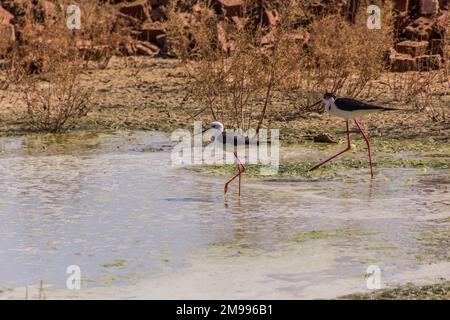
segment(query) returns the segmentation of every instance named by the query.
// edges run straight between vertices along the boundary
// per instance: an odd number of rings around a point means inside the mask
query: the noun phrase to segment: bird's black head
[[[328,93],[323,94],[321,98],[323,103],[324,103],[325,108],[324,111],[326,112],[330,112],[331,110],[332,104],[336,98],[336,96],[332,93],[326,92]]]
[[[309,109],[321,103],[321,102],[325,104],[326,110],[326,111],[330,111],[331,102],[333,102],[336,98],[336,96],[332,93],[326,93],[322,95],[321,94],[320,100],[308,107]]]
[[[326,92],[328,93],[326,93],[322,96],[323,100],[330,100],[331,98],[336,99],[336,96],[332,93]]]

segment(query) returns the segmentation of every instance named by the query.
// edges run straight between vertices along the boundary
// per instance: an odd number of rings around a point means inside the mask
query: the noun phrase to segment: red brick
[[[398,53],[408,54],[414,57],[418,56],[423,55],[426,53],[428,46],[428,41],[402,41],[396,45],[396,49]]]
[[[434,21],[432,19],[424,17],[419,17],[421,18],[416,19],[413,23],[405,28],[405,34],[409,39],[418,40],[428,40],[432,31]]]
[[[420,12],[420,14],[427,15],[434,15],[438,13],[439,9],[439,4],[438,0],[419,0]]]
[[[156,36],[156,41],[155,41],[158,46],[162,48],[166,45],[167,39],[167,35],[165,34],[160,34]]]
[[[123,3],[119,5],[119,12],[123,14],[143,21],[149,19],[150,15],[151,8],[147,0],[140,0],[129,3]]]
[[[153,56],[159,52],[159,48],[156,46],[149,43],[143,42],[136,44],[136,52],[138,55],[149,56]]]
[[[407,12],[408,10],[409,0],[395,0],[395,9],[400,12]]]
[[[8,42],[13,42],[16,40],[15,33],[15,29],[13,25],[11,24],[0,23],[0,49],[4,45],[3,41],[7,41],[6,46]]]
[[[167,5],[169,2],[169,0],[150,0],[150,5],[151,3],[152,8],[154,8]]]
[[[417,69],[416,61],[415,58],[411,57],[410,55],[397,53],[395,50],[391,49],[390,56],[389,54],[389,59],[391,66],[392,71],[397,72],[403,72],[412,71]]]
[[[433,25],[434,21],[432,18],[426,17],[421,17],[413,21],[413,26],[427,26],[431,27]]]
[[[243,8],[243,2],[240,0],[216,0],[215,5],[216,10],[219,14],[223,13],[226,17],[238,16],[242,16]]]
[[[430,50],[431,54],[438,54],[442,56],[445,56],[446,48],[446,43],[445,39],[434,39],[430,40]]]
[[[16,38],[15,37],[15,29],[13,25],[11,23],[15,16],[1,6],[0,7],[0,48],[3,48],[8,47],[8,43],[10,42],[14,42]]]
[[[10,22],[14,19],[14,15],[13,15],[8,11],[1,6],[0,7],[0,23],[7,24],[12,23]]]
[[[159,36],[164,35],[166,32],[164,28],[159,24],[153,23],[145,23],[142,27],[139,35],[139,39],[143,41],[147,41],[155,43],[157,43],[158,37]]]
[[[441,63],[442,57],[439,55],[423,55],[416,58],[416,59],[418,70],[422,71],[426,71],[440,69],[441,67]]]
[[[264,11],[263,20],[264,24],[272,26],[275,26],[277,23],[279,19],[278,13],[276,11],[267,9]]]

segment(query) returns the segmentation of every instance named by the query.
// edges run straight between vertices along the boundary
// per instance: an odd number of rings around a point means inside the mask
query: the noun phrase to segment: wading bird
[[[238,194],[240,197],[241,189],[241,180],[242,174],[246,171],[246,167],[243,164],[238,157],[238,148],[243,147],[256,146],[260,146],[260,141],[256,139],[245,136],[234,130],[229,131],[224,129],[224,125],[217,121],[211,123],[209,128],[205,129],[202,133],[209,132],[211,137],[211,141],[221,148],[226,152],[233,150],[234,157],[236,162],[238,173],[226,182],[224,186],[224,193],[227,193],[229,184],[235,179],[238,178]]]
[[[323,161],[317,165],[310,169],[310,171],[314,170],[333,159],[351,149],[351,144],[349,128],[349,120],[353,120],[364,139],[367,144],[371,175],[373,178],[373,168],[371,156],[371,151],[369,139],[359,123],[358,119],[367,114],[374,112],[399,110],[398,109],[383,107],[369,104],[356,100],[348,98],[337,98],[333,93],[326,93],[320,98],[322,99],[311,106],[312,107],[322,102],[325,104],[325,111],[339,117],[344,118],[346,123],[347,141],[348,143],[346,149]]]

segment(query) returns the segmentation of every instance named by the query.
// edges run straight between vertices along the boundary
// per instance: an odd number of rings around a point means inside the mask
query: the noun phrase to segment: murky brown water
[[[301,280],[310,282],[363,276],[368,265],[375,264],[382,268],[384,278],[431,263],[449,260],[450,174],[449,170],[395,169],[380,169],[372,183],[367,177],[367,172],[351,171],[349,176],[336,180],[268,179],[260,180],[245,179],[242,198],[238,200],[233,191],[224,199],[223,184],[227,177],[208,177],[186,169],[172,168],[170,161],[170,145],[165,134],[136,132],[109,134],[77,134],[61,136],[6,138],[0,139],[0,290],[38,283],[41,279],[56,288],[65,288],[68,265],[77,265],[81,268],[84,287],[130,284],[141,279],[156,277],[187,268],[193,257],[216,257],[230,261],[238,257],[271,253],[296,252],[304,246],[308,248],[302,255],[302,263],[309,265],[310,250],[333,251],[325,270],[303,273]]]

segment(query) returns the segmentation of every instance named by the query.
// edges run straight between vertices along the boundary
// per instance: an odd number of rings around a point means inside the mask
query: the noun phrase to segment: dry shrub
[[[311,37],[309,44],[310,54],[298,58],[304,60],[298,74],[297,83],[292,86],[297,88],[297,97],[296,102],[305,107],[315,101],[320,93],[327,91],[346,96],[375,99],[402,105],[409,109],[413,109],[424,113],[433,121],[448,121],[448,90],[448,63],[440,71],[431,71],[396,73],[390,72],[386,59],[387,52],[393,45],[394,34],[392,10],[392,2],[371,1],[361,5],[354,24],[348,22],[345,17],[339,14],[327,15],[315,20],[307,27]],[[368,4],[377,4],[381,9],[382,24],[380,30],[369,30],[366,25],[367,17],[366,8]]]
[[[297,79],[298,95],[298,103],[303,107],[307,106],[323,92],[333,92],[339,95],[355,97],[370,94],[370,87],[371,81],[376,79],[388,69],[385,60],[386,53],[393,43],[392,10],[392,5],[389,1],[384,3],[379,2],[382,14],[382,24],[381,29],[367,29],[367,15],[365,6],[361,6],[355,18],[355,23],[350,22],[340,14],[328,15],[313,21],[307,28],[310,34],[309,53],[297,59],[302,59],[302,66],[299,70]]]
[[[392,102],[408,106],[414,110],[422,112],[434,122],[448,122],[450,118],[448,115],[450,105],[448,83],[449,85],[448,68],[448,64],[444,69],[433,71],[429,71],[397,73],[386,73],[379,83],[382,87],[378,89]]]
[[[111,58],[119,46],[129,36],[130,30],[119,22],[115,13],[115,9],[107,2],[100,0],[84,0],[77,2],[82,12],[82,26],[81,30],[77,32],[78,43],[77,45],[84,60],[94,62],[96,67],[103,69],[107,67]],[[67,5],[73,3],[72,1],[66,1]]]
[[[45,131],[54,132],[59,131],[75,120],[86,115],[90,110],[92,105],[91,100],[92,88],[85,88],[81,86],[79,78],[80,69],[75,65],[60,65],[60,69],[54,70],[46,75],[45,81],[37,81],[28,77],[22,83],[24,100],[26,104],[26,117],[32,128]]]
[[[437,83],[441,81],[443,73],[442,71],[432,71],[428,72],[422,72],[388,73],[381,83],[385,86],[386,93],[390,95],[390,99],[396,102],[401,102],[407,104],[414,103],[414,100],[420,95],[431,91],[436,88]]]
[[[18,24],[20,38],[9,50],[7,58],[9,82],[15,84],[21,93],[22,103],[26,107],[24,117],[31,128],[53,132],[63,130],[83,116],[87,114],[91,107],[90,99],[92,90],[83,88],[80,83],[80,77],[87,66],[87,61],[95,61],[95,67],[106,67],[109,60],[120,39],[120,34],[114,31],[115,24],[112,8],[100,0],[92,1],[82,0],[76,2],[81,10],[81,29],[71,30],[67,26],[66,8],[72,1],[58,1],[54,9],[46,12],[41,11],[34,7],[28,9]]]
[[[279,12],[279,21],[277,25],[270,28],[261,23],[261,19],[254,19],[262,12],[255,9],[261,1],[246,1],[241,25],[228,19],[216,16],[206,2],[189,29],[183,23],[183,16],[177,13],[174,6],[169,17],[170,33],[177,55],[182,58],[189,81],[188,90],[193,98],[204,107],[199,111],[208,110],[212,118],[232,126],[245,129],[255,125],[258,130],[267,116],[275,94],[294,95],[295,108],[306,108],[324,92],[330,91],[338,94],[356,97],[365,94],[369,94],[371,81],[378,78],[387,68],[385,61],[385,54],[392,45],[393,39],[392,17],[390,15],[392,3],[378,1],[383,13],[382,30],[369,30],[366,23],[367,19],[366,7],[362,5],[352,24],[338,6],[329,10],[322,16],[312,13],[310,9],[311,1],[296,1],[276,1],[271,4]]]
[[[208,110],[213,119],[238,128],[245,129],[255,126],[257,131],[262,126],[274,92],[282,87],[285,79],[295,72],[297,61],[291,58],[295,51],[301,50],[301,39],[293,36],[296,31],[290,18],[294,16],[295,9],[288,0],[277,8],[283,18],[277,26],[270,29],[262,24],[258,18],[260,11],[258,7],[259,1],[246,1],[242,18],[237,23],[214,14],[207,2],[201,2],[201,10],[189,29],[183,23],[183,15],[177,12],[175,4],[169,12],[169,33],[174,49],[183,62],[189,80],[188,91],[193,99],[202,105],[202,111]]]
[[[8,50],[11,46],[12,44],[11,35],[13,34],[13,30],[9,25],[3,24],[3,26],[0,22],[0,59],[4,58]]]
[[[44,15],[38,11],[28,9],[18,25],[20,39],[12,49],[9,56],[15,71],[27,73],[43,73],[51,71],[53,64],[57,65],[61,60],[68,61],[80,59],[87,61],[96,61],[98,67],[106,67],[109,60],[122,39],[125,31],[118,31],[117,23],[112,6],[100,0],[80,0],[75,4],[81,9],[81,28],[72,30],[67,27],[68,17],[66,13],[68,6],[74,3],[69,0],[63,0],[57,2],[53,10]]]
[[[8,51],[12,44],[11,37],[10,27],[6,25],[2,25],[0,22],[0,72],[4,72],[7,67],[7,61],[6,59]],[[8,88],[9,84],[9,83],[3,74],[0,74],[0,90],[4,90]]]

